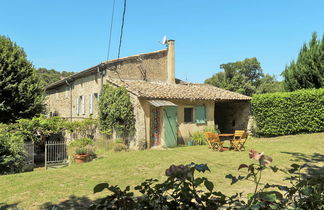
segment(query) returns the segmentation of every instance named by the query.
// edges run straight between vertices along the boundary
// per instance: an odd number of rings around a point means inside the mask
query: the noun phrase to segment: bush
[[[130,136],[133,131],[134,131],[135,127],[135,122],[134,109],[130,97],[126,88],[122,87],[114,87],[110,85],[104,85],[102,90],[101,95],[99,102],[99,119],[100,129],[102,133],[111,134],[111,131],[114,130],[119,134],[120,134],[124,137]]]
[[[116,140],[115,138],[115,143],[119,144],[118,143],[124,144],[124,140],[122,139],[117,138]]]
[[[23,137],[18,133],[11,133],[9,130],[9,126],[1,124],[0,125],[0,174],[6,174],[13,173],[22,172],[25,164],[26,153],[25,153]]]
[[[94,145],[94,140],[89,138],[79,138],[81,139],[74,140],[70,142],[69,146],[72,147],[76,147],[81,148],[85,147],[89,145]]]
[[[81,139],[73,140],[69,145],[69,154],[72,155],[72,153],[78,155],[84,155],[86,154],[90,155],[90,160],[94,159],[96,156],[94,143],[95,143],[93,139],[87,138],[79,138]]]
[[[215,126],[211,126],[205,127],[203,131],[206,132],[220,133],[219,128],[218,130],[218,125],[216,124]]]
[[[206,138],[203,132],[199,131],[197,132],[195,132],[192,136],[192,140],[194,145],[205,145],[207,143]]]
[[[116,143],[114,146],[114,151],[116,152],[127,151],[127,146],[125,144],[121,143]]]
[[[320,132],[324,131],[324,88],[320,89],[315,89],[301,90],[293,92],[264,94],[258,95],[254,95],[252,99],[252,109],[257,128],[257,134],[265,136],[272,136],[294,134],[308,132]]]
[[[107,183],[100,183],[94,187],[93,192],[96,193],[106,190],[110,191],[107,196],[92,204],[89,209],[247,209],[307,209],[323,209],[324,197],[324,177],[321,173],[320,175],[303,177],[301,170],[307,168],[306,164],[302,165],[292,164],[290,170],[280,169],[275,166],[270,166],[272,162],[272,158],[256,151],[251,150],[249,156],[254,161],[248,165],[242,163],[237,169],[246,171],[246,175],[240,175],[236,177],[231,174],[225,176],[231,180],[231,184],[244,180],[254,185],[254,192],[249,193],[243,197],[241,192],[228,196],[215,189],[215,185],[205,177],[196,177],[196,172],[204,173],[210,170],[206,164],[172,165],[164,172],[167,178],[164,182],[159,183],[157,179],[148,179],[134,188],[137,192],[135,197],[135,193],[130,191],[130,185],[123,190],[116,185],[111,185]],[[290,185],[284,185],[263,183],[260,175],[268,171],[272,171],[273,173],[282,172],[289,176],[284,180],[289,180]]]

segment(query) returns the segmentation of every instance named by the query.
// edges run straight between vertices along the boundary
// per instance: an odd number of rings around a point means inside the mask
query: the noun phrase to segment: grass
[[[264,152],[273,158],[273,165],[280,167],[288,167],[292,163],[298,161],[293,159],[299,159],[300,162],[309,161],[323,167],[324,141],[324,133],[318,133],[316,134],[306,134],[290,136],[285,136],[273,138],[257,138],[249,140],[246,144],[247,150],[243,152],[236,152],[232,151],[218,152],[211,151],[205,146],[179,147],[171,149],[159,150],[134,151],[117,153],[113,152],[107,153],[102,157],[89,163],[78,165],[73,165],[63,168],[45,170],[9,175],[0,176],[0,204],[12,204],[22,208],[35,209],[70,200],[66,202],[74,203],[68,205],[78,205],[76,203],[89,202],[89,199],[94,199],[105,194],[93,195],[92,190],[95,185],[102,182],[106,182],[124,187],[128,185],[135,186],[143,181],[147,178],[156,178],[163,181],[166,178],[164,174],[166,168],[173,164],[185,164],[193,162],[198,163],[207,163],[212,173],[201,174],[214,182],[216,189],[228,194],[238,192],[250,192],[254,189],[252,184],[246,181],[230,185],[230,180],[223,178],[228,174],[238,175],[237,167],[241,163],[250,163],[248,156],[248,150],[253,149]],[[278,173],[274,174],[269,171],[263,177],[264,182],[278,183],[282,183],[283,174]]]

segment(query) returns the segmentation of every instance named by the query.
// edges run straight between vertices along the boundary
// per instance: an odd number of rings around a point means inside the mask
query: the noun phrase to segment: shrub
[[[4,174],[15,173],[23,171],[23,168],[25,164],[25,160],[26,156],[24,147],[24,143],[23,136],[21,136],[18,132],[14,133],[10,132],[10,128],[6,125],[0,124],[0,174]]]
[[[85,120],[73,121],[72,122],[66,121],[64,123],[64,127],[68,132],[73,134],[78,137],[85,138],[89,137],[93,138],[96,131],[98,125],[98,121],[95,119],[83,119]]]
[[[89,145],[94,145],[94,140],[89,138],[79,138],[81,139],[74,140],[70,142],[69,146],[72,147],[76,147],[80,148],[85,147]]]
[[[205,145],[207,143],[204,133],[200,131],[196,132],[192,135],[192,140],[194,145]]]
[[[116,140],[115,138],[115,143],[119,144],[117,143],[119,143],[123,144],[124,142],[124,140],[119,138],[117,138]]]
[[[116,152],[127,151],[127,146],[125,144],[121,143],[116,143],[114,146],[114,151]]]
[[[13,125],[17,131],[18,130],[24,136],[24,140],[27,141],[32,141],[36,143],[42,142],[46,138],[51,136],[52,135],[58,134],[63,132],[65,128],[65,120],[59,117],[55,117],[49,118],[43,115],[38,116],[40,117],[35,117],[31,119],[21,119],[16,122],[18,123],[13,124]]]
[[[217,124],[214,126],[209,126],[205,127],[203,131],[206,132],[220,133],[219,128],[218,130],[218,125]]]
[[[79,138],[81,139],[73,140],[69,145],[69,154],[72,155],[72,153],[78,155],[84,155],[86,154],[90,155],[89,161],[96,157],[95,148],[94,143],[95,143],[93,139],[87,138]]]
[[[139,191],[136,197],[130,190],[130,185],[123,190],[116,185],[110,185],[107,183],[100,183],[94,187],[93,192],[96,193],[106,190],[110,191],[107,196],[92,204],[89,209],[254,209],[258,210],[265,209],[323,209],[324,197],[324,176],[320,174],[316,176],[303,177],[301,171],[307,164],[302,165],[292,164],[289,170],[280,169],[275,166],[270,166],[272,159],[271,157],[255,151],[251,150],[249,156],[256,161],[249,164],[241,164],[237,170],[247,170],[246,176],[239,175],[238,177],[229,174],[225,176],[233,181],[231,184],[241,181],[246,180],[255,185],[253,193],[249,193],[243,197],[242,192],[227,196],[220,192],[215,190],[215,185],[205,177],[196,177],[194,172],[203,172],[210,171],[207,164],[197,164],[193,163],[186,165],[171,165],[165,172],[167,179],[159,184],[157,179],[148,179],[133,189]],[[284,180],[290,180],[290,186],[264,183],[261,182],[261,174],[271,170],[273,173],[282,172],[290,176]]]
[[[252,99],[252,109],[257,128],[257,134],[265,136],[272,136],[294,134],[308,132],[320,132],[324,131],[324,88],[322,89],[315,89],[301,90],[293,92],[264,94],[258,95],[254,95]]]
[[[124,137],[129,136],[132,131],[133,133],[135,126],[134,128],[135,123],[134,110],[130,97],[126,88],[122,87],[113,87],[110,85],[104,85],[101,94],[99,102],[99,118],[100,128],[101,132],[110,134],[113,129]]]

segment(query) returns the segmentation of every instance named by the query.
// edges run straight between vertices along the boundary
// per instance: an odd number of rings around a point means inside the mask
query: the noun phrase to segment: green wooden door
[[[176,121],[177,115],[177,108],[175,107],[171,107],[171,106],[169,107],[164,107],[164,135],[165,143],[167,147],[175,147],[177,144],[177,125]]]

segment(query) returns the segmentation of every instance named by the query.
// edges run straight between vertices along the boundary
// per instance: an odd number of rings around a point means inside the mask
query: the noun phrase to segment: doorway
[[[173,147],[177,146],[177,124],[176,120],[177,116],[177,108],[173,106],[166,106],[168,107],[164,107],[164,135],[165,143],[167,147]]]

